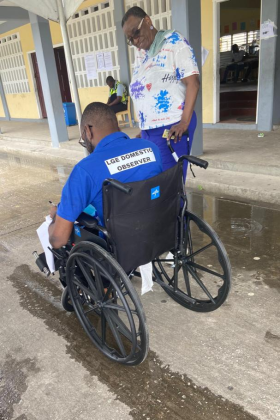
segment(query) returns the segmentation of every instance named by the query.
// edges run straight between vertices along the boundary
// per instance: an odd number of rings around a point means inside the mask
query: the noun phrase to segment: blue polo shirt
[[[135,138],[131,140],[124,132],[117,132],[107,136],[100,141],[93,153],[82,160],[74,167],[63,189],[61,200],[57,213],[61,217],[73,223],[77,218],[88,205],[92,204],[96,209],[101,222],[103,225],[103,212],[102,189],[103,181],[107,178],[114,178],[124,183],[144,180],[152,177],[162,172],[162,165],[160,152],[157,146],[147,140]]]

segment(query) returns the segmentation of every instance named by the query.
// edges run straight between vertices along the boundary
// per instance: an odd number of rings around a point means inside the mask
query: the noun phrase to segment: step
[[[256,110],[257,105],[257,101],[255,100],[243,100],[245,101],[239,100],[224,100],[220,102],[221,108],[244,108],[255,108]]]
[[[186,185],[188,189],[190,189],[207,193],[217,194],[221,196],[225,195],[236,198],[258,202],[268,203],[278,205],[280,204],[280,191],[279,187],[280,177],[268,175],[264,175],[257,173],[253,174],[249,173],[228,171],[210,168],[206,170],[195,167],[194,171],[196,176],[194,179],[189,171]]]

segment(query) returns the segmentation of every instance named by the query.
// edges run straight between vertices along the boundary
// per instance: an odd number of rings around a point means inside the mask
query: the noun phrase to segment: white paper
[[[52,248],[52,247],[49,242],[49,235],[48,228],[52,221],[51,217],[49,215],[45,217],[46,221],[37,229],[37,234],[40,240],[42,246],[45,253],[47,264],[51,273],[54,273],[55,269],[54,256],[50,250],[49,251],[48,247]]]
[[[142,295],[153,290],[152,287],[153,287],[152,272],[152,264],[150,261],[150,263],[143,265],[139,267],[142,280],[141,296]]]
[[[111,70],[113,67],[112,59],[112,55],[111,51],[107,51],[109,52],[104,52],[104,59],[105,69],[107,70]]]
[[[96,52],[97,64],[98,70],[104,70],[105,68],[104,57],[104,53],[102,52],[98,52],[97,54]]]
[[[84,57],[86,70],[88,80],[97,79],[97,72],[95,59],[94,54],[89,54]]]
[[[277,29],[276,25],[271,21],[269,20],[261,24],[260,37],[262,39],[266,39],[277,36]]]
[[[203,67],[204,65],[204,64],[209,54],[209,50],[205,49],[202,45],[201,49],[202,65]]]

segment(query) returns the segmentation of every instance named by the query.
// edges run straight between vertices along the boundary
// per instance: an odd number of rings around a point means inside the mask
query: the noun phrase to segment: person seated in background
[[[246,68],[246,72],[244,77],[242,80],[243,83],[249,81],[249,77],[251,73],[252,70],[257,69],[258,69],[259,65],[259,53],[258,46],[256,43],[255,45],[253,40],[252,46],[249,47],[249,51],[251,51],[251,53],[248,58],[245,59],[244,67]]]
[[[245,65],[245,59],[247,55],[246,51],[240,50],[237,44],[233,44],[231,49],[232,53],[232,64],[227,65],[223,78],[224,79],[220,82],[223,84],[227,83],[227,79],[229,71],[235,71],[234,82],[235,83],[237,83],[239,76],[240,71],[244,69]]]
[[[110,89],[109,94],[107,105],[110,106],[114,113],[116,114],[123,111],[127,110],[127,91],[125,85],[124,85],[118,81],[115,80],[112,76],[108,76],[106,80],[106,82]]]
[[[81,137],[79,143],[88,149],[89,155],[75,165],[63,189],[60,204],[51,208],[50,215],[53,220],[49,227],[49,241],[53,248],[57,249],[66,244],[71,234],[74,223],[83,210],[91,204],[96,209],[101,225],[104,225],[103,215],[102,186],[105,179],[112,178],[124,183],[144,180],[157,175],[162,172],[162,164],[160,152],[157,146],[150,141],[138,138],[131,140],[127,135],[119,130],[116,116],[110,107],[103,103],[93,102],[87,106],[83,113],[81,123]]]

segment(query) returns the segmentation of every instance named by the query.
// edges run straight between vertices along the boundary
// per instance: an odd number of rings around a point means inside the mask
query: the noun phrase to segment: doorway
[[[63,47],[54,48],[54,52],[57,72],[59,83],[61,95],[62,102],[71,102],[71,95],[69,82],[66,63],[65,55]],[[47,118],[47,114],[45,104],[42,87],[39,69],[37,59],[36,52],[31,53],[31,58],[33,69],[34,77],[36,85],[38,95],[38,99],[41,111],[42,118]]]
[[[54,50],[56,65],[58,77],[60,88],[62,100],[62,102],[71,102],[71,95],[69,82],[66,63],[65,55],[64,51],[64,47],[56,47],[58,48],[54,48]]]
[[[34,52],[35,53],[31,53],[31,57],[33,69],[33,72],[37,90],[39,104],[40,106],[42,118],[47,118],[46,108],[45,105],[42,87],[37,59],[36,53]]]
[[[260,28],[261,0],[227,0],[219,3],[220,11],[220,34],[218,31],[219,41],[219,48],[217,52],[219,55],[219,79],[216,83],[219,90],[219,123],[256,124],[258,88],[259,52],[260,38]]]

